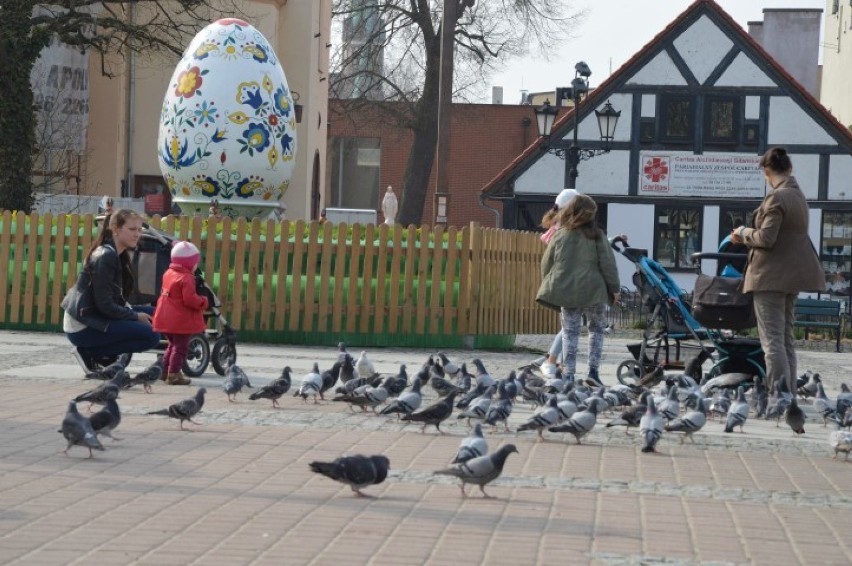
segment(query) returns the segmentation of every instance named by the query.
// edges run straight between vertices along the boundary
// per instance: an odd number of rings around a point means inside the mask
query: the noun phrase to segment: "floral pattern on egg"
[[[160,166],[173,197],[186,214],[206,214],[212,201],[218,201],[219,212],[231,216],[257,217],[274,210],[290,183],[297,144],[292,97],[284,73],[271,47],[261,33],[242,20],[224,19],[209,25],[196,35],[174,72],[165,96],[160,121],[158,148]]]

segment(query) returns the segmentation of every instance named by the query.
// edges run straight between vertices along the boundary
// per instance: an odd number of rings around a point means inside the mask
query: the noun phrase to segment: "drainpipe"
[[[128,55],[127,78],[127,93],[126,102],[127,120],[125,166],[125,181],[124,186],[126,194],[120,195],[123,197],[128,197],[132,196],[132,190],[133,156],[132,158],[133,144],[133,133],[135,128],[134,119],[135,85],[134,70],[135,58],[134,53],[131,48]],[[135,23],[135,8],[133,2],[128,5],[129,13],[128,11],[129,24],[132,27]]]
[[[487,205],[484,201],[488,198],[492,198],[492,200],[498,200],[491,197],[484,193],[480,193],[479,198],[478,198],[480,206],[494,213],[496,218],[496,228],[501,228],[502,224],[501,215],[499,209]]]

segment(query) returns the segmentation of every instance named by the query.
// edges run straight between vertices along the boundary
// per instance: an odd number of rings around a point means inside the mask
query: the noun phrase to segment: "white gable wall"
[[[745,54],[740,52],[731,64],[716,82],[716,86],[729,86],[738,87],[742,86],[763,87],[775,87],[778,85]]]
[[[673,41],[674,45],[680,55],[684,60],[699,83],[703,84],[733,46],[733,42],[707,16],[703,16]]]
[[[660,84],[685,86],[687,82],[675,65],[668,53],[662,51],[645,66],[639,69],[626,83],[630,85],[660,85]]]
[[[774,96],[770,100],[768,138],[769,145],[805,144],[817,144],[836,145],[836,141],[794,101],[790,97],[782,96]]]

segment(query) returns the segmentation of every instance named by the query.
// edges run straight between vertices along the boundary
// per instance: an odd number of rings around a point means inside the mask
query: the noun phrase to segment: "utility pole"
[[[449,201],[449,191],[447,174],[449,169],[452,98],[454,39],[455,24],[457,20],[457,12],[458,0],[443,0],[443,17],[441,27],[441,39],[438,114],[438,130],[436,156],[436,187],[434,204],[435,218],[435,224],[446,224]]]

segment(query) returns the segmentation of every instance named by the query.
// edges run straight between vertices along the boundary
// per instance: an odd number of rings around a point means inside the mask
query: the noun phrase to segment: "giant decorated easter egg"
[[[257,29],[242,20],[232,18],[219,20],[207,26],[196,35],[178,63],[167,88],[160,118],[158,141],[158,154],[161,171],[173,196],[183,213],[207,215],[212,202],[217,201],[219,214],[235,217],[242,216],[249,218],[264,216],[278,207],[280,198],[289,186],[297,147],[294,104],[284,71],[268,41]]]

